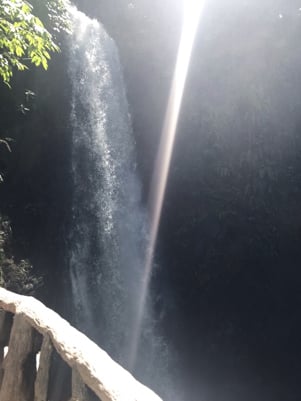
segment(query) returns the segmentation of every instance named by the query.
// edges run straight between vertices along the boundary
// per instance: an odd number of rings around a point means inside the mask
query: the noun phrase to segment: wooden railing
[[[75,401],[88,401],[90,391],[100,401],[163,401],[155,393],[135,379],[132,375],[111,359],[109,355],[83,334],[74,328],[65,320],[34,298],[15,294],[0,287],[0,401],[49,401],[50,374],[54,358],[52,354],[56,353],[71,368],[70,383],[63,384],[71,390],[66,400]]]

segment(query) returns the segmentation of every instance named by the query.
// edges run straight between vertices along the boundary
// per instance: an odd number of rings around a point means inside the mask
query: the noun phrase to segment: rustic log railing
[[[65,383],[71,387],[70,401],[88,401],[88,387],[95,394],[98,400],[105,401],[163,401],[154,392],[136,380],[132,375],[111,359],[109,355],[83,334],[74,328],[65,320],[34,298],[15,294],[0,287],[0,401],[48,401],[49,388],[50,382],[49,377],[53,359],[51,355],[56,351],[59,355],[72,370],[71,383]]]

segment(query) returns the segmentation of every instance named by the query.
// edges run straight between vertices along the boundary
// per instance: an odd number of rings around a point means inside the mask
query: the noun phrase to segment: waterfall
[[[72,205],[72,219],[70,231],[69,268],[72,288],[73,305],[76,325],[96,341],[124,366],[128,368],[131,338],[133,333],[141,288],[146,241],[146,213],[141,205],[140,186],[135,163],[135,144],[133,138],[124,83],[117,50],[114,42],[98,21],[90,19],[73,7],[71,12],[75,29],[70,41],[69,74],[72,92],[71,105],[72,155],[72,176],[73,182]],[[141,345],[139,349],[140,355],[136,364],[136,371],[149,386],[157,377],[165,375],[166,347],[159,337],[154,334],[155,328],[150,306],[147,304],[143,325]]]

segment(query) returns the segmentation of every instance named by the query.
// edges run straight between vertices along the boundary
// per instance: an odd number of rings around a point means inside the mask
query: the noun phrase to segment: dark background
[[[300,209],[301,191],[301,22],[300,1],[268,0],[210,0],[207,4],[198,32],[186,87],[163,211],[156,256],[156,267],[152,283],[156,308],[164,335],[177,354],[178,386],[184,389],[185,399],[193,401],[262,401],[300,401],[301,375],[300,360],[301,308],[301,213]],[[55,57],[49,71],[17,76],[12,91],[1,87],[1,132],[16,138],[11,155],[2,150],[1,161],[6,180],[0,187],[0,207],[12,219],[17,257],[29,257],[39,273],[43,274],[46,285],[40,295],[49,304],[64,313],[67,290],[65,252],[70,203],[69,124],[67,120],[69,89],[63,53]],[[137,159],[144,190],[144,202],[147,204],[149,185],[163,122],[181,29],[181,6],[175,1],[78,0],[79,8],[102,22],[118,45],[126,83],[134,133],[137,144]],[[29,86],[36,94],[35,99],[24,99],[24,89]],[[15,106],[22,103],[29,106],[30,112],[24,114]]]

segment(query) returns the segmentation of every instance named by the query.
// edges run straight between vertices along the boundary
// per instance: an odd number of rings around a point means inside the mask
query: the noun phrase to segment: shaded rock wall
[[[44,280],[47,286],[43,288],[42,297],[50,302],[55,299],[52,293],[54,287],[59,291],[62,280],[62,272],[64,268],[64,249],[66,242],[66,228],[69,212],[70,183],[69,178],[69,143],[70,137],[68,125],[69,107],[68,80],[63,55],[64,51],[60,54],[54,57],[47,72],[33,70],[27,73],[16,75],[11,91],[5,87],[1,88],[1,104],[0,111],[2,122],[1,135],[14,139],[11,143],[12,152],[8,153],[5,149],[1,149],[1,159],[4,181],[0,187],[0,202],[1,212],[12,220],[13,242],[12,250],[16,260],[28,258],[36,270],[36,274],[45,276]],[[29,97],[24,94],[29,87],[35,95]]]

